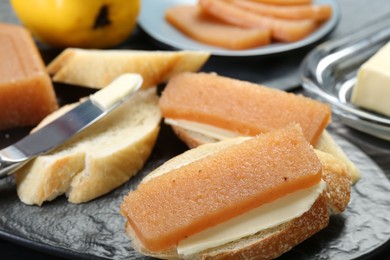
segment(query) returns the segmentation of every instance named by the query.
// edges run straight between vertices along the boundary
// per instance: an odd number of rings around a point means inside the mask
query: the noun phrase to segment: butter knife
[[[14,144],[5,148],[0,151],[0,179],[10,175],[30,160],[37,156],[48,152],[62,144],[69,139],[93,124],[116,108],[141,87],[143,80],[141,75],[128,73],[122,75],[116,79],[110,84],[92,95],[84,101],[68,112],[49,123],[35,132],[30,134]]]

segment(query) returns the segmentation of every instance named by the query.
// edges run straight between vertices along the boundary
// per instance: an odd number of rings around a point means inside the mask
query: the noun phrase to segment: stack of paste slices
[[[200,42],[229,49],[236,50],[252,48],[266,45],[276,41],[279,42],[295,42],[303,39],[315,31],[321,24],[329,19],[332,15],[332,8],[328,5],[318,5],[314,4],[309,0],[237,0],[199,0],[197,5],[179,5],[171,7],[166,11],[165,16],[166,20],[173,26],[186,35]]]
[[[46,116],[58,108],[55,91],[49,76],[46,71],[44,63],[36,45],[29,31],[20,26],[2,23],[0,23],[0,112],[0,130],[10,129],[17,127],[23,127],[36,125]]]
[[[225,259],[268,259],[277,257],[327,226],[330,215],[342,213],[349,203],[351,187],[359,178],[359,171],[325,129],[330,121],[331,114],[329,106],[308,98],[251,83],[206,73],[182,73],[172,78],[163,91],[159,103],[165,122],[171,125],[178,136],[192,149],[168,161],[145,177],[136,190],[130,191],[122,204],[121,211],[127,221],[126,230],[135,249],[143,254],[166,259]]]

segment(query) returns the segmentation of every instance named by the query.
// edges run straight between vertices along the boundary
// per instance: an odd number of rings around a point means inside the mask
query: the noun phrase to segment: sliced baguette
[[[322,166],[323,175],[323,179],[327,184],[326,194],[329,208],[332,214],[339,214],[345,210],[350,200],[351,186],[352,183],[350,174],[344,160],[340,160],[339,158],[332,155],[332,154],[317,150],[315,150],[317,156],[321,162]]]
[[[123,50],[88,50],[73,48],[66,49],[47,66],[48,73],[53,76],[53,81],[99,89],[105,86],[120,75],[126,73],[138,73],[142,75],[144,79],[143,88],[153,86],[165,82],[173,76],[181,72],[188,71],[194,72],[199,70],[209,58],[210,53],[199,51],[145,51]]]
[[[68,196],[68,200],[73,203],[79,203],[86,202],[109,192],[130,179],[142,167],[152,151],[158,134],[161,115],[158,105],[158,100],[155,87],[150,89],[138,92],[122,105],[107,116],[66,143],[50,153],[38,157],[16,172],[17,193],[23,203],[40,205],[45,201],[49,201],[64,193]],[[67,110],[70,105],[59,110],[46,119],[43,124],[47,123]]]
[[[317,151],[316,154],[323,165],[323,179],[327,184],[327,188],[317,199],[310,209],[301,216],[290,221],[232,242],[185,257],[185,259],[266,259],[275,258],[286,252],[328,225],[330,212],[338,213],[344,210],[349,201],[350,195],[350,177],[346,172],[344,164],[331,155],[326,153]],[[239,137],[237,138],[228,139],[215,143],[209,143],[190,150],[170,160],[144,178],[143,183],[150,181],[153,178],[171,171],[210,155],[228,147],[242,142],[251,137]],[[143,254],[164,259],[178,259],[183,258],[178,255],[175,248],[160,252],[152,252],[146,249],[139,240],[132,229],[131,225],[127,224],[126,231],[131,240],[134,249]],[[333,192],[340,189],[343,192]]]
[[[324,152],[331,154],[337,158],[341,161],[343,161],[346,166],[348,171],[351,176],[352,182],[355,183],[360,179],[360,174],[359,170],[355,164],[351,161],[342,149],[336,142],[329,133],[329,132],[325,130],[321,135],[319,139],[314,146],[317,149]]]

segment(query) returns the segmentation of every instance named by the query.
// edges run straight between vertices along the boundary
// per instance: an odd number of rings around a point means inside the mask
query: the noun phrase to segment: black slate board
[[[81,258],[140,259],[147,259],[132,249],[124,231],[125,219],[120,215],[119,208],[123,198],[129,191],[137,186],[141,178],[170,158],[186,150],[185,146],[176,137],[168,126],[163,125],[156,147],[146,165],[137,176],[124,185],[109,194],[85,204],[76,205],[68,203],[65,197],[61,197],[51,202],[46,203],[41,207],[24,205],[17,199],[13,177],[0,181],[0,238],[16,242],[23,245],[71,259]],[[336,135],[336,139],[350,157],[358,166],[362,174],[362,178],[353,189],[351,201],[347,209],[343,214],[332,217],[328,227],[280,258],[284,259],[353,259],[371,256],[390,240],[390,202],[388,198],[390,191],[390,182],[372,160],[361,151],[344,139]],[[4,145],[13,138],[17,138],[17,134],[3,133],[0,137],[0,144]],[[22,130],[19,135],[24,135]]]

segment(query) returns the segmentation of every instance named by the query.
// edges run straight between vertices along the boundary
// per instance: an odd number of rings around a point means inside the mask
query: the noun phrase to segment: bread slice
[[[315,152],[323,166],[323,180],[327,183],[327,188],[317,199],[310,209],[301,216],[279,225],[259,232],[226,244],[205,250],[185,257],[184,259],[266,259],[275,258],[286,252],[296,245],[314,234],[328,225],[330,212],[338,213],[344,210],[349,201],[350,195],[350,177],[346,172],[344,164],[330,154],[319,152]],[[190,150],[174,158],[167,162],[147,176],[142,183],[146,183],[154,178],[164,174],[169,174],[172,170],[177,169],[211,155],[229,147],[236,145],[246,140],[250,139],[250,137],[238,137],[214,143],[209,143]],[[127,223],[126,227],[126,231],[131,240],[134,249],[143,254],[159,258],[168,259],[179,259],[183,257],[178,255],[175,248],[158,252],[153,252],[145,248],[136,235],[131,225]],[[336,211],[332,210],[335,208],[339,209]],[[343,192],[333,192],[339,190]]]
[[[315,150],[317,156],[321,162],[322,165],[323,179],[327,184],[326,194],[329,208],[333,214],[339,214],[345,210],[350,200],[351,186],[352,183],[351,176],[347,167],[344,160],[340,160],[339,158],[332,155],[323,151]]]
[[[347,168],[348,171],[351,176],[352,182],[355,183],[360,179],[360,174],[359,170],[355,164],[351,161],[342,149],[336,142],[329,133],[329,132],[325,130],[321,135],[319,139],[315,144],[314,147],[318,150],[331,154],[344,163]]]
[[[49,201],[64,193],[68,196],[68,200],[73,203],[79,203],[86,202],[109,192],[129,180],[144,164],[153,149],[160,128],[161,115],[158,105],[158,98],[156,94],[156,88],[151,88],[136,93],[118,108],[102,119],[52,152],[38,157],[33,160],[16,172],[16,178],[17,192],[20,200],[27,204],[41,205],[45,201]],[[71,107],[71,105],[63,108],[45,120],[44,125]]]
[[[122,74],[127,73],[137,73],[142,75],[144,80],[142,87],[144,88],[153,86],[165,82],[173,76],[181,72],[188,71],[196,72],[205,64],[211,53],[200,51],[147,51],[125,50],[88,50],[73,48],[67,48],[47,66],[48,73],[53,76],[53,81],[99,89],[105,86]]]

